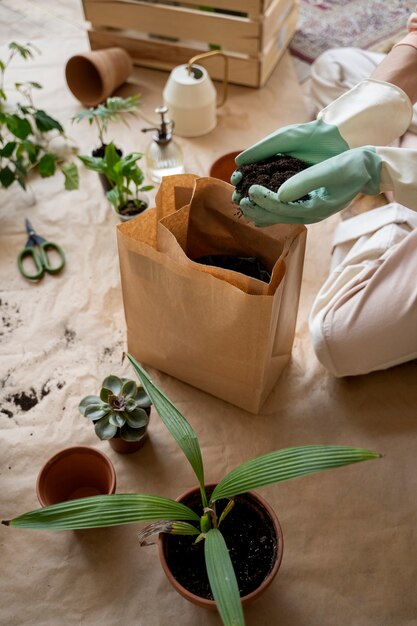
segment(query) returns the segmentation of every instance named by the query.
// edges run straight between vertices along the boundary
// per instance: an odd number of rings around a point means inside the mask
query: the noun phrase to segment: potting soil
[[[257,162],[243,165],[237,169],[242,175],[242,180],[236,186],[236,190],[243,197],[248,197],[249,188],[253,185],[261,185],[275,192],[276,192],[283,183],[289,178],[309,167],[306,163],[296,158],[286,155],[276,155],[267,159]]]

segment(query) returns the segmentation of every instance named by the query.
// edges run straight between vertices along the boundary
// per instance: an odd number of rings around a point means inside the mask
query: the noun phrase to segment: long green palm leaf
[[[204,482],[204,472],[201,451],[197,436],[189,423],[173,404],[157,386],[152,380],[142,366],[128,353],[127,357],[165,425],[180,447],[193,468],[199,482],[203,498],[203,505],[206,505],[205,499]]]
[[[96,496],[68,501],[26,513],[9,521],[3,521],[4,524],[22,528],[56,530],[95,528],[127,524],[145,521],[174,520],[190,520],[199,521],[199,516],[188,507],[172,499],[144,494],[116,494],[114,495]]]
[[[223,622],[224,626],[244,626],[245,623],[238,585],[232,563],[229,554],[226,543],[221,532],[217,529],[212,529],[208,531],[205,540],[205,559],[207,572],[211,589],[220,615]]]
[[[378,453],[367,450],[345,446],[302,446],[271,452],[250,460],[244,463],[233,470],[221,480],[212,493],[211,502],[224,498],[229,498],[252,489],[329,469],[380,457]]]

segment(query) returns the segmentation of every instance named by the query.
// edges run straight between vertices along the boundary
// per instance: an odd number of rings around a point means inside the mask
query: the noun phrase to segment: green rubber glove
[[[280,129],[258,142],[240,154],[235,160],[238,166],[259,161],[278,154],[286,154],[296,157],[310,165],[314,165],[351,149],[366,145],[385,146],[404,133],[408,127],[412,116],[412,107],[408,96],[399,88],[392,84],[372,79],[368,79],[361,82],[322,110],[315,121],[303,124],[290,125]],[[235,170],[231,178],[231,183],[236,186],[243,176]],[[232,199],[238,204],[244,201],[239,193],[235,191]]]
[[[259,226],[266,226],[278,223],[302,223],[307,224],[319,221],[343,209],[359,192],[369,195],[378,195],[381,191],[381,174],[382,160],[373,146],[352,149],[314,165],[291,177],[275,193],[262,186],[254,185],[250,188],[250,201],[247,197],[241,200],[240,207],[245,217]],[[308,200],[300,199],[308,194]]]
[[[287,126],[278,130],[255,144],[241,153],[236,158],[236,164],[239,166],[263,160],[276,154],[289,154],[309,164],[315,164],[350,149],[348,143],[344,140],[336,126],[330,125],[320,119],[307,123]],[[231,177],[231,182],[235,187],[242,180],[242,174],[238,171],[234,171]],[[239,204],[243,197],[235,190],[232,197],[234,203]]]

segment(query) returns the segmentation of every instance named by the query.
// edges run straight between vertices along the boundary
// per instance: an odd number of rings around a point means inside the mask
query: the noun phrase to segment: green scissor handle
[[[49,241],[45,241],[39,244],[39,254],[34,247],[26,247],[18,254],[18,268],[23,277],[29,280],[39,280],[44,275],[45,271],[51,274],[59,273],[65,265],[65,256],[61,247],[54,243]],[[31,256],[36,271],[33,273],[28,273],[25,269],[23,263],[24,259]],[[50,263],[48,251],[55,251],[59,257],[59,263],[54,266]]]
[[[45,241],[40,244],[40,253],[42,264],[46,272],[53,274],[59,273],[63,268],[65,264],[65,256],[63,251],[61,247],[55,243],[50,241]],[[53,266],[50,262],[48,254],[48,251],[55,251],[59,257],[59,261],[57,265]]]

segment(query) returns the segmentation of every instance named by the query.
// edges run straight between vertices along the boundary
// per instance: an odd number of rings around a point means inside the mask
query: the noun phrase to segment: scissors
[[[25,218],[25,225],[29,237],[23,250],[19,253],[17,261],[19,270],[23,277],[29,280],[38,280],[42,278],[45,272],[52,274],[57,274],[62,270],[65,264],[65,256],[62,248],[53,242],[46,240],[42,237],[36,234],[30,221]],[[26,257],[31,257],[35,269],[35,273],[28,273],[24,267],[23,262]],[[59,263],[53,266],[50,261],[48,253],[52,251],[59,255]]]

